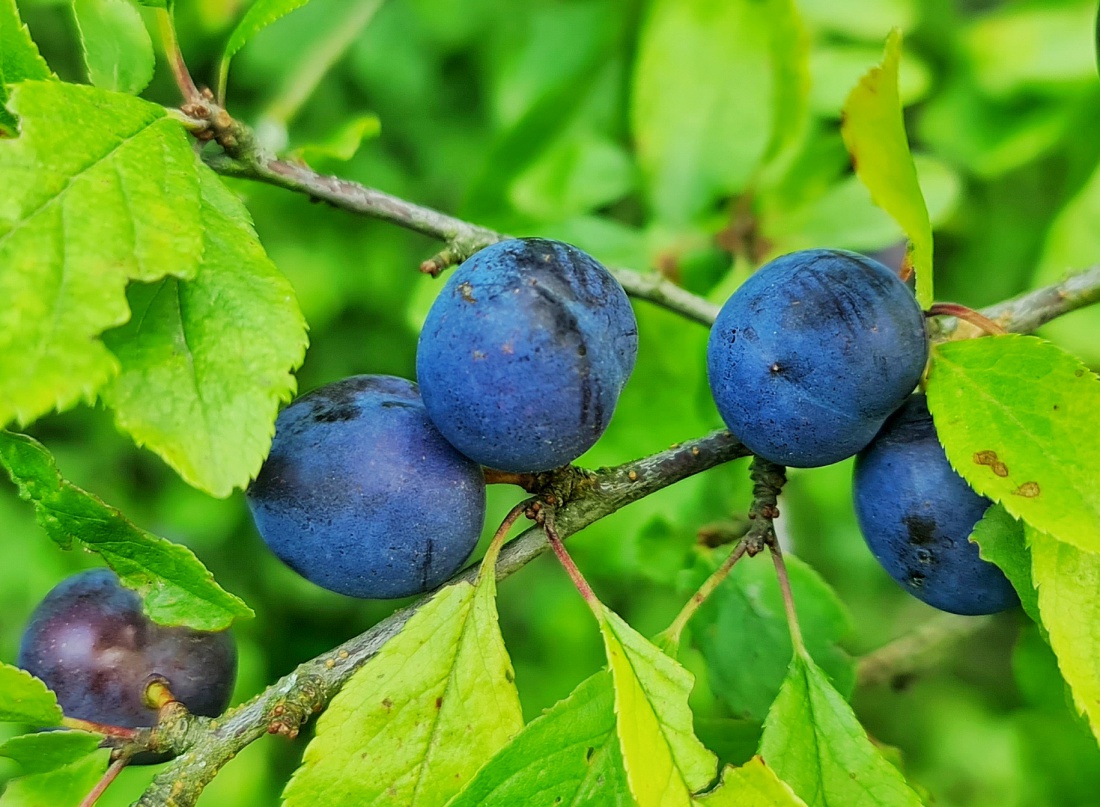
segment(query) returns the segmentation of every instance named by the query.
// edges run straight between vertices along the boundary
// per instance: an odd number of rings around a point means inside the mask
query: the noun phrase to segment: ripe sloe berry
[[[887,572],[914,596],[941,610],[968,615],[995,613],[1017,605],[1018,597],[1000,568],[980,558],[978,546],[967,539],[992,502],[973,491],[950,465],[939,442],[923,395],[914,395],[887,422],[873,442],[857,456],[852,491],[859,525],[871,551]]]
[[[854,252],[816,249],[787,254],[758,269],[724,304],[711,332],[707,353],[708,378],[717,407],[729,430],[755,453],[780,465],[815,468],[843,460],[867,445],[884,422],[915,388],[925,365],[928,349],[922,312],[906,285],[884,266]]]
[[[365,375],[344,379],[304,395],[280,413],[270,454],[246,496],[260,535],[279,558],[308,580],[331,591],[362,598],[395,598],[421,593],[440,585],[461,567],[476,545],[484,522],[485,492],[482,468],[456,451],[429,421],[415,384],[397,377]]]
[[[512,472],[547,471],[573,461],[596,442],[607,427],[621,391],[634,367],[638,342],[636,318],[622,287],[599,262],[568,244],[529,237],[505,241],[483,249],[462,264],[449,279],[430,310],[418,344],[417,372],[425,407],[440,431],[459,451],[486,466]]]

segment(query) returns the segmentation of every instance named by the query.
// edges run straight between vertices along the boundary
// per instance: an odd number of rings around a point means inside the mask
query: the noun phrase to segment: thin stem
[[[783,600],[793,647],[797,654],[806,655],[807,651],[804,643],[792,594],[788,572],[781,550],[777,543],[770,543],[769,547],[775,568]]]
[[[105,724],[65,716],[62,720],[62,726],[66,728],[114,737],[126,741],[132,741],[140,737],[140,730],[136,729]]]
[[[970,308],[956,303],[935,303],[926,311],[926,316],[951,316],[969,323],[989,335],[1003,335],[1007,333],[1006,329],[981,313]]]
[[[745,541],[740,541],[730,554],[714,573],[712,573],[692,597],[685,604],[680,612],[666,630],[662,632],[661,639],[667,646],[674,649],[679,646],[684,628],[698,610],[714,591],[728,576],[739,560],[745,556],[748,545]]]
[[[505,516],[495,533],[485,553],[479,576],[486,574],[486,569],[491,568],[495,571],[497,557],[511,528],[522,516],[528,512],[535,500],[530,498],[514,506]]]
[[[99,798],[114,781],[130,761],[129,755],[122,755],[111,764],[104,775],[96,785],[80,803],[79,807],[93,807]]]
[[[567,551],[554,526],[554,509],[544,510],[543,527],[550,546],[559,560],[582,597],[596,615],[598,619],[602,617],[599,611],[600,601]]]
[[[157,16],[163,45],[169,65],[178,87],[186,103],[199,103],[202,99],[202,95],[195,84],[182,53],[175,30],[174,22],[169,9],[158,9]]]

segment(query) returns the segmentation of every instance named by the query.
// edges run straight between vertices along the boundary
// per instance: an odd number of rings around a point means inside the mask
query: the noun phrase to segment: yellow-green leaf
[[[727,766],[723,773],[721,786],[705,796],[695,800],[697,807],[806,807],[805,802],[766,765],[761,757],[757,756],[739,768]]]
[[[245,485],[257,474],[269,451],[279,405],[293,395],[296,385],[292,372],[303,360],[307,341],[306,326],[290,284],[263,251],[245,207],[210,169],[199,169],[204,231],[204,253],[197,275],[191,280],[165,279],[153,285],[133,285],[127,294],[134,315],[129,323],[104,335],[104,341],[120,362],[120,374],[103,390],[102,399],[115,411],[117,424],[139,444],[154,450],[190,484],[220,498]]]
[[[928,404],[949,461],[976,491],[1004,505],[1008,513],[1055,537],[1087,551],[1100,551],[1100,436],[1100,430],[1091,427],[1100,411],[1100,382],[1076,358],[1050,343],[1032,336],[1006,335],[936,345],[927,385]]]
[[[842,134],[857,174],[869,190],[874,201],[897,221],[910,241],[909,258],[916,273],[916,296],[923,308],[933,303],[932,259],[933,255],[933,238],[928,210],[919,185],[905,130],[898,87],[898,68],[901,54],[902,36],[896,28],[887,39],[883,62],[868,72],[851,92],[843,109]]]
[[[638,633],[613,612],[599,604],[600,626],[614,684],[618,734],[631,791],[640,807],[671,807],[691,804],[691,794],[710,784],[716,773],[716,757],[706,749],[694,734],[692,713],[688,706],[688,697],[695,680],[690,673]]]
[[[1077,707],[1087,718],[1095,736],[1100,739],[1100,554],[1084,551],[1028,526],[1025,531],[1032,558],[1032,571],[1038,591],[1039,611],[1063,676],[1070,687]]]
[[[54,408],[63,409],[92,396],[118,369],[117,361],[98,338],[101,333],[128,320],[130,313],[124,292],[130,279],[152,282],[166,276],[189,277],[197,271],[203,244],[195,155],[181,125],[160,106],[123,94],[53,81],[28,81],[15,86],[10,107],[20,117],[21,136],[0,141],[0,308],[0,429],[14,418],[25,424]]]
[[[464,787],[478,769],[521,730],[523,721],[512,667],[500,634],[495,603],[495,581],[492,572],[481,575],[476,588],[463,581],[442,589],[413,616],[398,635],[389,641],[342,689],[319,720],[315,739],[307,746],[302,765],[288,784],[284,795],[286,807],[364,807],[398,805],[405,807],[439,807]],[[482,567],[491,571],[495,557]]]
[[[5,107],[8,97],[8,86],[27,80],[52,78],[52,74],[48,66],[42,58],[26,27],[20,18],[14,0],[0,0],[0,134],[14,134],[17,129],[17,119]]]
[[[62,718],[62,712],[54,694],[42,681],[23,670],[0,662],[0,722],[17,722],[43,726],[53,726],[59,724]]]

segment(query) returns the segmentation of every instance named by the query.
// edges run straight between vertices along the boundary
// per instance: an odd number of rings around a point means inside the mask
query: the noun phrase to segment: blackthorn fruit
[[[926,364],[928,348],[923,315],[912,293],[894,273],[875,261],[848,251],[817,249],[786,254],[759,269],[725,302],[711,332],[707,353],[708,375],[713,396],[726,425],[752,452],[781,465],[815,468],[843,460],[867,445],[886,419],[914,389]]]
[[[280,413],[270,454],[246,496],[260,535],[277,556],[305,578],[331,591],[362,598],[394,598],[422,593],[440,585],[459,569],[476,545],[484,523],[485,491],[482,468],[456,451],[429,421],[415,384],[397,377],[364,375],[347,378],[304,395]]]
[[[973,491],[950,465],[939,442],[923,395],[914,395],[888,421],[872,443],[857,456],[853,482],[853,493],[859,526],[871,550],[887,572],[914,596],[941,610],[968,615],[996,613],[1018,604],[1017,594],[999,567],[980,558],[978,546],[967,539],[992,502]]]
[[[417,372],[426,411],[442,433],[459,451],[486,466],[513,472],[543,472],[572,462],[596,442],[608,425],[622,389],[634,367],[638,342],[636,317],[621,286],[603,266],[586,253],[564,243],[534,238],[508,240],[485,248],[463,263],[451,276],[429,312],[418,345]]]
[[[194,714],[215,717],[227,708],[236,677],[237,649],[230,632],[203,632],[153,623],[143,612],[139,595],[120,584],[116,574],[105,568],[78,573],[56,586],[36,608],[23,634],[17,665],[44,681],[55,693],[66,716],[103,724],[131,728],[155,726],[158,712],[145,703],[145,692],[153,676],[164,678],[174,697]]]

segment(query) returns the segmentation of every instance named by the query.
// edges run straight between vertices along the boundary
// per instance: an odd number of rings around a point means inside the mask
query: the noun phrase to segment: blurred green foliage
[[[768,143],[771,84],[748,20],[718,20],[742,34],[700,49],[690,40],[708,29],[677,15],[677,0],[318,0],[259,34],[233,61],[228,106],[276,147],[305,148],[316,166],[508,232],[567,239],[613,265],[658,269],[719,302],[761,259],[799,247],[836,246],[878,253],[897,261],[900,232],[852,175],[839,133],[839,106],[858,76],[880,58],[882,42],[893,25],[907,32],[900,85],[909,133],[936,232],[937,297],[979,307],[1100,262],[1100,88],[1093,49],[1095,0],[800,0],[810,43],[811,105],[788,172],[757,184],[751,168]],[[1087,807],[1100,804],[1100,751],[1070,710],[1053,657],[1020,613],[1008,613],[956,649],[944,662],[904,689],[857,688],[852,702],[873,737],[898,748],[907,775],[943,807]],[[259,541],[240,495],[217,501],[187,487],[153,455],[134,448],[102,409],[83,409],[42,420],[30,431],[53,451],[65,476],[121,509],[139,526],[192,547],[225,588],[245,598],[258,617],[237,627],[242,663],[237,699],[246,699],[298,663],[371,626],[395,604],[352,600],[316,589],[282,566]],[[414,271],[438,246],[418,236],[256,184],[237,183],[271,257],[293,283],[311,329],[311,346],[298,380],[303,391],[354,373],[413,374],[417,329],[440,284]],[[570,541],[575,557],[605,602],[649,636],[668,625],[710,557],[698,544],[697,529],[744,511],[750,498],[747,468],[738,462],[667,489],[597,524]],[[783,499],[782,539],[833,588],[846,611],[828,619],[848,654],[863,654],[927,620],[935,612],[904,594],[874,562],[857,532],[850,502],[850,464],[793,473]],[[639,302],[640,362],[605,438],[580,462],[594,467],[626,461],[721,426],[704,382],[705,329]],[[528,720],[604,665],[600,635],[586,607],[552,557],[543,557],[500,586],[501,621]],[[0,565],[0,659],[14,660],[23,623],[38,600],[63,576],[95,560],[57,551],[7,483],[0,485],[0,539],[11,562]],[[720,633],[681,657],[699,679],[692,701],[700,735],[725,761],[742,762],[754,750],[760,727],[725,701],[729,680],[708,680],[707,656],[720,652]],[[299,759],[308,731],[294,743],[274,738],[252,745],[208,789],[201,804],[271,805]],[[246,4],[237,0],[179,0],[177,10],[183,49],[199,81],[212,84],[220,49]],[[50,66],[66,81],[85,80],[70,5],[54,0],[20,0],[21,11]],[[1100,368],[1100,310],[1076,313],[1047,328],[1052,338]],[[153,771],[129,770],[99,803],[110,806],[131,802]],[[161,60],[147,97],[175,105],[177,94]],[[517,498],[514,489],[491,490],[489,531]],[[706,165],[705,183],[681,184],[680,157]],[[304,79],[312,65],[333,64],[315,87]],[[682,91],[694,64],[707,84]],[[699,104],[723,112],[699,120]],[[14,770],[0,759],[0,778]]]

